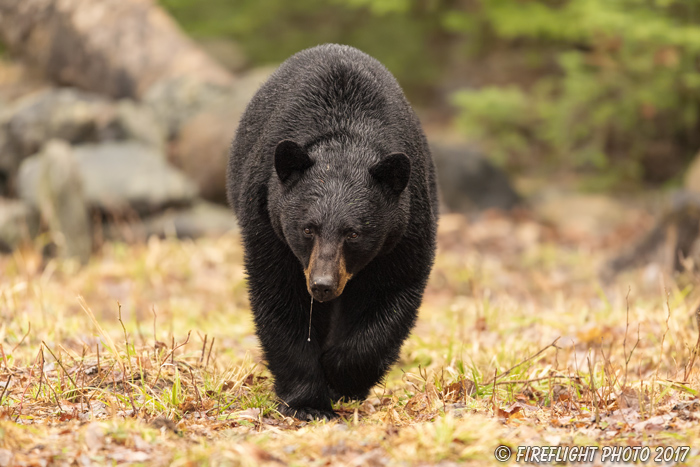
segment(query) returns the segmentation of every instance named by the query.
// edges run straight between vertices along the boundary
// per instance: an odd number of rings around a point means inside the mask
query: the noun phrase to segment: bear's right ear
[[[409,181],[411,170],[411,166],[409,158],[403,153],[392,153],[372,166],[369,170],[370,174],[378,181],[397,195],[401,194],[406,187]]]
[[[276,147],[274,161],[275,169],[280,180],[284,183],[288,180],[295,174],[298,174],[311,167],[314,163],[310,158],[307,152],[297,142],[290,140],[282,140]]]

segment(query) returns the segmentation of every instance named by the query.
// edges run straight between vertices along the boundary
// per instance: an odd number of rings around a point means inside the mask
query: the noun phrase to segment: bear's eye
[[[313,236],[313,233],[311,229],[307,227],[308,228],[304,228],[303,231],[305,236],[309,237]]]
[[[354,239],[358,238],[359,234],[358,233],[353,231],[354,232],[352,232],[348,234],[348,239]]]

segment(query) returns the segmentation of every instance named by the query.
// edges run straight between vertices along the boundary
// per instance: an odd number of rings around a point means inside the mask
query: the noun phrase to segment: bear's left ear
[[[377,163],[370,167],[369,172],[377,181],[386,186],[393,192],[398,195],[406,188],[410,177],[411,169],[411,164],[409,158],[403,153],[392,153]]]
[[[283,140],[276,146],[274,160],[275,169],[279,178],[284,184],[292,175],[300,173],[312,166],[313,162],[304,148],[293,140]]]

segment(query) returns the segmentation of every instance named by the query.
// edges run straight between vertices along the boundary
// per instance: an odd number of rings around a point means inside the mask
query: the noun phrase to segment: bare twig
[[[95,387],[99,389],[101,389],[103,383],[107,376],[107,375],[111,374],[112,370],[117,363],[117,361],[113,362],[110,368],[105,373],[99,383]],[[94,394],[94,392],[89,395],[87,402],[87,405],[90,406],[91,401]],[[94,378],[91,382],[91,383],[94,382]],[[98,375],[99,377],[99,373],[98,371]]]
[[[4,387],[2,392],[0,395],[0,406],[2,406],[2,402],[5,395],[9,386],[13,375],[10,373]]]
[[[35,399],[36,400],[41,392],[42,386],[42,382],[44,378],[44,369],[45,361],[43,351],[43,346],[41,346],[40,349],[40,354],[37,355],[37,359],[40,355],[41,360],[40,361],[40,372],[39,385]],[[47,380],[47,385],[49,384]]]
[[[191,330],[190,330],[185,341],[177,346],[174,345],[174,336],[173,339],[173,347],[169,353],[165,357],[159,366],[159,370],[152,386],[155,386],[159,379],[163,365],[170,357],[171,359],[171,364],[175,365],[172,357],[175,351],[188,343],[191,335]]]
[[[628,291],[626,297],[626,324],[625,333],[623,341],[623,354],[625,358],[625,369],[623,382],[622,387],[623,390],[626,386],[628,374],[628,364],[631,357],[631,352],[628,357],[626,350],[626,346],[627,334],[629,326],[629,297],[631,290],[631,286],[628,286]]]
[[[589,355],[587,358],[589,368],[590,380],[590,388],[593,400],[593,404],[595,409],[595,423],[599,425],[600,419],[600,414],[594,380],[594,373]]]
[[[10,371],[10,370],[3,347],[2,343],[0,343],[0,354],[2,358],[2,360],[6,370]]]
[[[19,342],[13,347],[12,352],[13,352],[22,344],[29,334],[31,330],[31,322],[28,322],[28,329],[27,331]]]
[[[212,339],[208,354],[207,353],[207,358],[205,366],[205,370],[208,366],[215,340],[215,337],[212,337]]]
[[[654,406],[654,401],[656,386],[656,382],[658,379],[658,372],[662,362],[663,348],[666,336],[669,330],[669,323],[671,315],[671,311],[669,302],[669,298],[670,294],[664,286],[664,292],[666,293],[666,297],[667,317],[665,323],[666,326],[661,340],[659,353],[660,357],[655,370],[652,383],[650,402],[650,410],[653,414]]]
[[[496,385],[494,382],[493,386],[491,399],[492,409],[494,413],[495,416],[498,416],[498,409],[496,403]],[[496,381],[494,380],[498,377],[497,374],[497,368],[494,368],[494,377],[492,381]]]
[[[540,377],[536,378],[521,380],[515,380],[501,381],[494,383],[497,385],[520,384],[527,384],[529,383],[552,379],[558,379],[579,380],[582,378],[577,375],[572,376],[564,375],[552,375],[550,376]]]
[[[30,376],[29,374],[28,382],[23,391],[21,396],[20,401],[18,408],[17,416],[15,418],[15,422],[18,420],[21,415],[26,395],[29,389],[32,384],[32,381],[34,369],[33,366],[30,371]],[[48,386],[48,381],[47,384]]]
[[[638,323],[637,341],[635,343],[633,347],[630,352],[629,356],[627,357],[625,367],[627,372],[627,365],[631,359],[632,356],[635,350],[640,342],[640,324]]]
[[[56,402],[60,412],[63,413],[64,411],[61,406],[60,401],[54,389],[47,381],[47,385],[53,394],[55,398]]]
[[[74,388],[78,390],[78,387],[76,383],[70,375],[65,368],[62,363],[55,355],[45,342],[42,340],[43,345],[49,352],[54,358],[62,369],[64,373],[72,383]]]
[[[155,306],[152,307],[153,319],[153,328],[154,348],[154,357],[158,358],[157,357],[157,350],[158,348],[157,343],[158,343],[156,331],[156,322],[157,316],[155,308]]]
[[[83,343],[81,360],[78,367],[78,375],[79,377],[82,371],[82,384],[81,388],[78,392],[80,395],[79,399],[80,401],[81,412],[84,411],[84,397],[82,397],[85,393],[85,379],[86,377],[84,369],[84,364],[87,346]]]
[[[697,356],[700,351],[700,306],[695,311],[695,316],[698,327],[698,337],[694,348],[691,352],[691,359],[685,369],[684,374],[684,381],[687,381],[689,377],[695,362]]]
[[[123,322],[121,314],[121,303],[117,301],[118,309],[118,320],[122,327],[124,335],[125,342],[125,346],[127,361],[129,368],[129,372],[132,373],[130,354],[128,339],[128,335]]]
[[[193,372],[191,368],[189,368],[189,371],[191,376],[192,384],[195,390],[196,395],[199,403],[200,409],[200,411],[204,409],[203,403],[200,392],[199,392]]]
[[[602,394],[607,401],[610,391],[612,391],[614,387],[618,382],[610,358],[612,351],[612,342],[607,355],[606,355],[603,347],[602,336],[600,339],[600,351],[603,357],[603,369],[604,375],[607,383],[604,388],[605,393]]]
[[[44,359],[43,356],[43,345],[35,358],[34,365],[31,366],[30,372],[29,381],[23,392],[21,397],[20,402],[17,407],[17,414],[15,418],[15,423],[21,416],[21,415],[26,394],[30,386],[34,371],[34,366],[41,356],[41,368],[40,373],[39,386],[35,397],[35,401],[37,400],[39,395],[41,391],[43,374]],[[47,385],[48,387],[48,380]]]
[[[79,304],[83,310],[88,316],[91,320],[104,340],[114,353],[116,358],[119,362],[120,366],[122,367],[122,371],[125,371],[124,365],[121,359],[116,345],[110,335],[104,331],[100,325],[91,309],[87,305],[87,304],[82,296],[78,296],[78,300]]]
[[[128,393],[129,400],[132,407],[133,413],[133,417],[136,417],[139,411],[136,407],[135,404],[133,397],[133,390],[129,390]],[[126,393],[128,384],[126,378],[126,374],[123,370],[122,373],[122,380],[125,393]]]
[[[202,349],[199,361],[200,365],[203,362],[207,344],[208,335],[206,333],[204,337]]]
[[[561,337],[557,337],[552,343],[546,346],[533,355],[522,361],[518,363],[502,373],[495,375],[492,379],[485,383],[485,385],[489,385],[496,381],[500,378],[507,375],[512,371],[518,367],[532,360],[538,356],[551,347],[556,347],[556,344]]]

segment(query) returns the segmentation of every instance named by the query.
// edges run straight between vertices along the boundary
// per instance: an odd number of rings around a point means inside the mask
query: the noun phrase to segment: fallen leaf
[[[443,400],[447,402],[454,402],[463,401],[466,396],[472,396],[476,391],[476,387],[474,382],[468,379],[462,379],[443,388]]]

